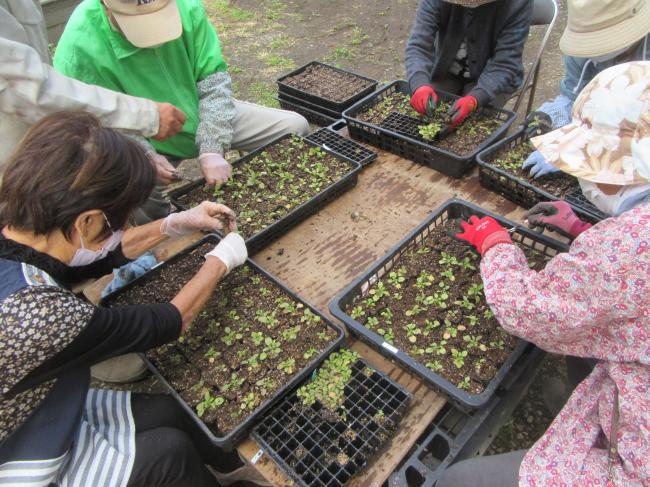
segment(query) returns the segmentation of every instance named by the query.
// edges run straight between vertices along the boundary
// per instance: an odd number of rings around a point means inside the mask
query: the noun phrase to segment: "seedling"
[[[417,341],[417,336],[421,335],[422,334],[422,330],[418,327],[418,325],[414,323],[410,323],[406,325],[406,331],[409,342],[414,343]]]
[[[369,329],[373,329],[379,325],[379,320],[378,318],[374,316],[370,316],[366,321],[365,326]]]
[[[447,345],[447,341],[446,340],[442,340],[438,342],[432,342],[425,350],[426,353],[437,355],[444,355],[448,352],[447,351],[445,347]]]
[[[471,384],[471,380],[469,376],[465,376],[457,385],[457,387],[464,390],[468,390],[469,389]]]
[[[355,306],[357,307],[353,308],[350,314],[350,315],[353,319],[357,319],[366,314],[365,313],[365,312],[361,306]]]
[[[466,350],[460,351],[452,347],[451,351],[452,359],[455,366],[460,369],[464,366],[465,358],[467,357],[468,353]]]
[[[440,131],[442,127],[440,123],[431,122],[430,124],[424,125],[419,126],[418,130],[420,135],[424,140],[428,141],[432,141],[435,137]]]
[[[280,363],[277,368],[282,371],[286,374],[288,375],[292,374],[295,370],[295,360],[294,358],[290,358]]]
[[[217,396],[216,397],[211,395],[207,390],[204,395],[202,400],[196,405],[197,414],[200,418],[204,415],[206,411],[216,409],[220,407],[224,404],[225,400],[223,397]]]

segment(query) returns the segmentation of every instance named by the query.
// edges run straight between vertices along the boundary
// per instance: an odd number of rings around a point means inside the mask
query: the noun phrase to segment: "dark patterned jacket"
[[[126,262],[120,248],[104,260],[83,268],[69,268],[59,261],[32,249],[0,237],[0,386],[0,466],[8,462],[57,458],[69,451],[79,426],[90,383],[90,366],[107,358],[125,353],[143,351],[175,339],[180,335],[181,316],[171,303],[110,309],[94,306],[75,296],[69,287],[78,277],[99,276],[109,273],[113,267]]]
[[[522,83],[524,71],[522,57],[525,42],[528,36],[533,4],[533,0],[499,0],[473,8],[463,7],[447,3],[441,0],[421,0],[406,49],[406,70],[412,92],[433,80],[446,78],[462,42],[467,39],[467,60],[471,81],[476,81],[476,85],[469,94],[475,97],[482,107],[499,95],[513,93]]]

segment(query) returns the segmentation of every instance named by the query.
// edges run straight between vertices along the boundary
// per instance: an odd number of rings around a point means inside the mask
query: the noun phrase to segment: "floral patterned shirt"
[[[613,481],[616,486],[650,485],[650,204],[645,203],[617,217],[607,219],[580,235],[573,243],[569,252],[556,255],[541,272],[529,270],[523,251],[509,244],[500,244],[487,251],[480,266],[487,300],[504,329],[552,353],[595,358],[600,361],[593,371],[576,389],[563,409],[540,440],[529,450],[520,468],[519,479],[520,486],[604,486],[608,479],[608,448],[615,389],[619,392],[619,429],[617,437],[620,459],[613,468]]]

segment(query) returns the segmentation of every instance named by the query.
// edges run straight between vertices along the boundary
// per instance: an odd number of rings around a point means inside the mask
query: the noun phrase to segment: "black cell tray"
[[[320,209],[349,189],[356,185],[359,171],[361,167],[359,163],[342,155],[327,149],[322,149],[332,155],[349,163],[350,171],[344,176],[307,201],[298,206],[286,215],[266,228],[247,238],[246,243],[249,254],[252,255],[286,232],[291,228],[315,213]],[[180,210],[189,209],[178,199],[192,191],[205,185],[206,180],[202,179],[170,193],[171,203]],[[292,135],[284,135],[246,155],[232,164],[233,169],[244,165],[269,147],[291,136]],[[321,146],[306,139],[306,143],[316,147]]]
[[[344,434],[349,429],[343,421],[330,422],[319,417],[322,406],[318,403],[304,409],[296,394],[289,396],[255,428],[252,435],[261,447],[297,485],[307,487],[333,487],[345,485],[352,477],[365,468],[371,458],[392,435],[412,398],[411,394],[383,373],[371,367],[364,360],[359,360],[353,366],[352,376],[345,388],[344,408],[349,422],[353,420],[354,440]],[[385,428],[374,420],[375,414],[380,410],[384,412],[384,417],[393,427]],[[340,452],[350,460],[341,466],[335,458]],[[294,452],[301,446],[305,453],[298,459]],[[321,423],[315,426],[312,421],[317,417],[321,419]],[[335,459],[327,461],[324,457],[328,454]],[[373,371],[369,376],[366,371]]]
[[[463,390],[417,361],[405,352],[385,342],[382,336],[368,329],[356,320],[351,318],[344,310],[357,299],[365,294],[370,286],[389,272],[404,252],[419,246],[434,228],[450,220],[468,219],[470,215],[485,216],[492,216],[506,228],[517,227],[511,235],[513,241],[522,246],[529,247],[549,257],[568,250],[566,245],[513,223],[501,217],[463,200],[451,199],[446,202],[377,262],[339,293],[330,303],[329,308],[332,315],[341,320],[352,333],[401,365],[419,376],[448,395],[457,404],[465,408],[479,408],[488,402],[507,373],[529,344],[522,339],[481,394],[472,394]]]
[[[356,161],[362,166],[366,166],[377,158],[377,153],[368,149],[354,141],[337,133],[329,127],[324,127],[308,135],[306,139],[347,158]]]
[[[501,151],[510,149],[519,145],[526,140],[527,136],[524,127],[506,139],[486,149],[479,154],[477,159],[479,168],[479,181],[482,186],[496,193],[525,208],[530,208],[539,202],[548,201],[556,201],[560,198],[492,164],[492,162]],[[595,223],[607,218],[607,215],[600,211],[583,196],[576,179],[576,190],[564,198],[583,219]]]
[[[389,478],[388,487],[433,487],[447,468],[456,461],[484,454],[503,425],[511,416],[541,367],[545,355],[543,351],[531,345],[512,368],[491,400],[483,407],[467,412],[455,407],[450,403],[446,403],[429,426],[416,442],[407,456]]]
[[[326,126],[335,122],[339,117],[328,115],[306,107],[302,105],[294,103],[280,97],[275,97],[282,109],[296,112],[306,118],[311,123],[321,126]]]
[[[153,363],[148,360],[145,355],[141,354],[147,366],[171,394],[214,445],[225,450],[232,450],[240,441],[246,437],[251,429],[269,409],[273,407],[278,401],[312,373],[329,355],[340,347],[344,340],[344,332],[308,302],[301,298],[284,284],[256,264],[248,258],[246,265],[286,293],[293,299],[301,303],[313,313],[320,317],[324,324],[336,331],[337,335],[336,339],[304,368],[296,373],[286,384],[265,401],[249,416],[241,423],[226,434],[213,433],[198,416],[192,407],[187,404],[180,395],[167,381]],[[140,277],[102,299],[99,306],[110,307],[112,301],[128,290],[136,286],[143,285],[156,278],[161,269],[183,258],[197,248],[206,243],[212,243],[216,245],[221,239],[218,235],[210,234],[185,249],[168,260],[159,264]]]
[[[342,69],[328,64],[317,61],[313,61],[277,79],[279,94],[281,95],[286,94],[333,111],[341,112],[352,105],[357,101],[374,91],[377,86],[377,80],[363,76],[351,71]],[[340,102],[336,102],[322,97],[290,86],[285,83],[285,80],[301,73],[309,67],[316,65],[325,66],[335,71],[346,73],[371,82],[369,86],[345,100]]]
[[[410,94],[409,87],[407,81],[399,80],[391,83],[372,94],[361,100],[343,113],[351,137],[370,144],[410,160],[424,164],[450,177],[460,178],[474,166],[477,154],[484,149],[503,137],[514,120],[516,116],[515,112],[489,107],[482,108],[483,112],[497,117],[504,123],[471,154],[459,155],[439,148],[425,141],[418,135],[414,134],[411,125],[403,120],[393,120],[393,124],[389,127],[359,120],[357,115],[364,112],[394,93]],[[455,100],[459,97],[441,91],[437,91],[440,100],[446,102]]]
[[[278,93],[278,100],[289,103],[293,105],[302,107],[307,109],[327,116],[336,119],[340,119],[342,115],[342,111],[331,110],[316,104],[312,103],[306,101],[284,93]]]

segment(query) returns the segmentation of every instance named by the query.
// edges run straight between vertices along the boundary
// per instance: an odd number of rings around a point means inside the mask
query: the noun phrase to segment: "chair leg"
[[[533,80],[531,84],[526,113],[526,116],[531,112],[534,102],[536,91],[536,87],[538,82],[540,69],[541,70],[542,61],[541,58],[537,65],[533,76]]]

